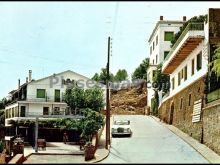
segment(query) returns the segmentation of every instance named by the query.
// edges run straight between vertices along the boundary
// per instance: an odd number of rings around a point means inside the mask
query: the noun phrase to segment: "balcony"
[[[184,30],[180,36],[171,49],[169,53],[165,59],[163,63],[162,72],[164,74],[170,74],[180,65],[182,61],[186,59],[191,52],[200,44],[205,37],[204,30],[204,23],[189,23]]]
[[[36,98],[36,95],[28,95],[26,100],[24,101],[35,102],[52,102],[63,103],[64,102],[63,97],[59,97],[49,96],[48,95],[44,98]]]

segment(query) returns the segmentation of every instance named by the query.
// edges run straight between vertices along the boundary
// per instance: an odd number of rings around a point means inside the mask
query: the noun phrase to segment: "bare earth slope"
[[[133,114],[135,115],[140,114],[144,114],[145,110],[145,106],[147,105],[147,90],[145,86],[141,86],[139,87],[134,87],[117,91],[111,92],[111,98],[110,102],[111,108],[111,114]]]

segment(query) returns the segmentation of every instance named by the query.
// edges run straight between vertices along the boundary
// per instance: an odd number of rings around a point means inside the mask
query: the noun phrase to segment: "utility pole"
[[[37,142],[38,136],[38,126],[39,122],[38,124],[39,120],[39,117],[36,117],[35,128],[35,152],[38,152],[38,146]]]
[[[105,145],[106,149],[108,149],[108,145],[110,145],[110,107],[109,92],[109,78],[110,80],[109,71],[110,55],[110,37],[108,37],[108,51],[107,66],[107,72],[106,87],[106,147]]]

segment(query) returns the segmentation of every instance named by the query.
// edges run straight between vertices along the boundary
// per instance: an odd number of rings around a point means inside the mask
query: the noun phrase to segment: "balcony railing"
[[[44,98],[36,98],[36,95],[28,95],[26,100],[25,101],[40,102],[64,102],[63,98],[65,97],[60,97],[60,98],[52,96],[47,96]]]
[[[164,62],[167,61],[172,54],[183,39],[189,31],[203,31],[204,29],[204,23],[189,23],[179,37],[171,49],[169,53],[166,57],[164,61]]]

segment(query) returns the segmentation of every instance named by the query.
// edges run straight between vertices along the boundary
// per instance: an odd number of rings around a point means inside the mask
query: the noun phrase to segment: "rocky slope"
[[[147,102],[147,90],[146,85],[141,85],[138,87],[134,87],[117,91],[112,91],[111,94],[111,98],[110,102],[111,108],[111,114],[144,114],[146,108]]]

